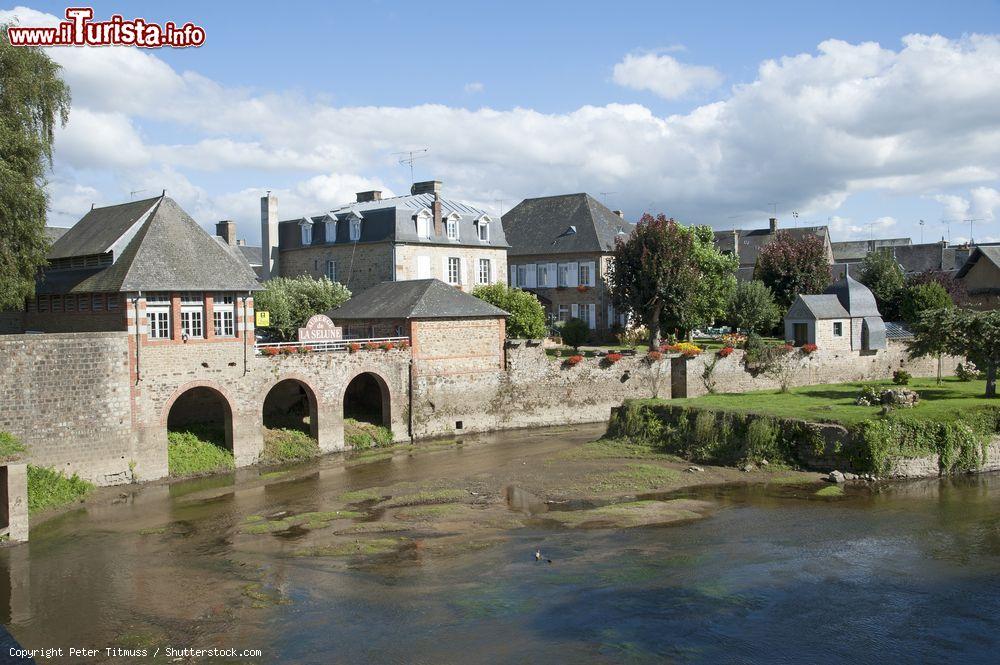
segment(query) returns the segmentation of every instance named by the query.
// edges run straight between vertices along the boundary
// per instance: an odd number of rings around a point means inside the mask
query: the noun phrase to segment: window
[[[450,240],[459,240],[458,220],[457,216],[448,216],[446,223],[446,228],[447,238]]]
[[[417,223],[417,234],[419,238],[428,239],[431,237],[431,216],[425,209],[418,214],[416,219]]]
[[[478,282],[480,284],[490,284],[492,280],[491,277],[491,263],[490,259],[483,258],[479,259]]]
[[[326,276],[330,281],[337,282],[336,264],[336,260],[327,260],[326,265]]]
[[[167,339],[171,337],[171,305],[169,296],[165,294],[148,294],[146,297],[146,314],[148,321],[149,329],[148,336],[152,339]]]
[[[553,287],[556,285],[555,264],[539,264],[537,267],[537,283],[538,287]]]
[[[63,312],[62,297],[59,295],[52,295],[51,298],[51,312]]]
[[[204,336],[204,306],[203,295],[200,293],[189,293],[181,296],[181,332],[189,338],[200,338]]]
[[[92,311],[96,312],[104,310],[104,299],[103,295],[99,294],[92,294]]]
[[[587,263],[579,263],[579,278],[578,283],[583,286],[591,286],[591,266]]]
[[[479,240],[485,242],[489,242],[490,238],[489,233],[489,222],[488,218],[481,218],[478,223],[478,236]]]
[[[570,269],[573,264],[558,264],[558,287],[564,287],[569,286],[570,280]]]
[[[580,318],[587,322],[588,326],[593,331],[596,327],[596,305],[592,303],[588,304],[579,304],[579,318]]]
[[[311,220],[305,219],[300,223],[301,235],[301,245],[306,246],[312,244],[312,224]]]
[[[447,261],[448,272],[447,273],[448,283],[455,285],[461,284],[461,271],[460,267],[461,263],[459,258],[455,257],[449,257]]]
[[[361,220],[353,217],[350,221],[350,241],[355,242],[360,241],[361,231]]]
[[[833,322],[833,335],[837,337],[843,337],[843,322]]]
[[[119,304],[119,296],[116,294],[109,294],[106,299],[107,307],[107,311],[117,311]]]
[[[569,306],[561,303],[558,307],[558,321],[566,321],[570,318],[569,313]]]
[[[49,311],[49,297],[44,295],[37,297],[37,306],[39,312],[45,312]]]
[[[214,298],[213,303],[214,335],[220,337],[235,337],[235,298],[232,294],[226,293],[217,293]]]
[[[77,309],[81,312],[90,311],[90,296],[86,294],[82,294],[78,296],[77,303]]]
[[[527,265],[518,265],[516,270],[517,280],[516,286],[523,287],[527,285]]]

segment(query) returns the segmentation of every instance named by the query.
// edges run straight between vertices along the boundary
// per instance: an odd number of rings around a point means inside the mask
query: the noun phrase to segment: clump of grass
[[[89,493],[95,489],[95,485],[78,477],[75,473],[69,477],[60,471],[49,468],[27,465],[27,488],[29,513],[34,513],[48,509],[83,501]]]
[[[393,434],[389,428],[348,418],[344,422],[344,434],[345,442],[355,450],[361,450],[371,448],[386,447],[393,444]]]
[[[674,522],[701,518],[702,514],[698,511],[701,507],[698,503],[682,499],[675,499],[667,501],[646,500],[615,504],[591,509],[575,511],[551,511],[545,514],[545,519],[557,521],[565,526],[576,527],[588,525],[599,526],[608,525],[616,527],[631,527]]]
[[[822,488],[815,493],[816,496],[825,497],[838,497],[844,495],[844,489],[839,485],[829,485],[829,486]]]
[[[316,440],[301,430],[289,429],[266,429],[264,437],[264,446],[260,456],[260,462],[267,464],[273,464],[307,459],[318,456],[320,452],[318,444]]]
[[[387,493],[383,493],[379,488],[365,488],[346,492],[339,496],[339,500],[345,503],[361,503],[367,501],[382,499]]]
[[[402,520],[429,520],[453,515],[463,510],[465,504],[453,503],[442,504],[415,506],[402,509],[395,514],[396,518]]]
[[[391,538],[376,538],[372,539],[340,543],[335,545],[315,547],[305,549],[294,552],[292,556],[303,557],[341,557],[374,555],[387,553],[395,551],[408,541],[404,538],[395,539]]]
[[[235,468],[233,453],[209,439],[203,438],[207,435],[203,432],[187,430],[168,432],[168,465],[170,476],[184,476],[197,474],[230,470]]]
[[[0,461],[7,461],[18,458],[26,451],[25,446],[15,437],[11,434],[5,431],[0,431]]]
[[[601,493],[610,492],[630,492],[653,491],[674,483],[683,476],[677,470],[665,468],[652,464],[629,464],[623,469],[605,474],[593,475],[587,489]]]
[[[466,490],[456,489],[442,489],[440,490],[426,490],[404,495],[394,496],[379,504],[377,508],[390,508],[419,505],[451,503],[462,500],[468,496]]]

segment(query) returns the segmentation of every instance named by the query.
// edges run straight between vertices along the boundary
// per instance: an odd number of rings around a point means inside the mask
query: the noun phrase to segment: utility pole
[[[419,159],[426,157],[428,155],[420,153],[427,153],[430,148],[424,148],[422,149],[403,151],[392,153],[395,156],[406,155],[406,157],[402,157],[397,161],[401,165],[409,165],[411,176],[410,180],[411,184],[414,182],[414,162]]]

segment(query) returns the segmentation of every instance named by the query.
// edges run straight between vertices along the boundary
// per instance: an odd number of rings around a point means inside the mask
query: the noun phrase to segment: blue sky
[[[975,237],[1000,239],[1000,161],[993,146],[998,134],[1000,4],[995,2],[681,3],[430,2],[262,3],[116,3],[94,3],[98,18],[115,13],[157,21],[196,22],[207,30],[206,46],[196,49],[80,55],[73,49],[50,49],[74,87],[74,116],[57,145],[52,187],[54,222],[68,225],[96,199],[99,204],[127,199],[132,190],[165,187],[207,227],[218,217],[236,218],[242,235],[256,239],[256,198],[265,187],[278,190],[282,218],[329,208],[368,184],[403,193],[410,175],[390,153],[408,148],[429,147],[428,157],[417,163],[417,178],[441,177],[448,193],[487,207],[506,209],[522,197],[587,190],[634,218],[647,209],[722,228],[763,226],[773,203],[783,223],[830,222],[837,238],[920,235],[917,219],[926,219],[925,240],[945,234],[940,219],[982,218]],[[37,2],[15,12],[26,26],[38,21],[36,12],[62,17],[65,3]],[[953,241],[968,236],[967,225],[950,225]],[[906,35],[925,35],[925,39],[903,43]]]

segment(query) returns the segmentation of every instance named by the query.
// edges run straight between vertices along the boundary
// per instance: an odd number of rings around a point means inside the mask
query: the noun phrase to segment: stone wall
[[[910,359],[903,344],[890,342],[888,349],[868,352],[834,351],[820,349],[808,355],[797,350],[789,354],[784,364],[787,371],[789,386],[797,386],[865,381],[890,378],[895,370],[905,370],[915,377],[934,377],[937,372],[937,358]],[[778,389],[782,383],[779,378],[749,373],[744,366],[744,352],[736,349],[729,357],[716,359],[715,353],[705,353],[693,359],[674,358],[671,363],[674,376],[673,397],[695,397],[708,393],[703,376],[706,366],[716,360],[711,376],[716,392],[742,392]],[[961,358],[947,356],[942,359],[944,374],[951,374]]]
[[[507,254],[506,249],[487,246],[412,244],[414,245],[397,245],[395,258],[396,280],[410,280],[422,278],[417,271],[417,256],[427,256],[430,273],[424,278],[436,278],[448,283],[448,276],[445,270],[444,260],[449,257],[463,258],[464,268],[461,277],[461,287],[463,291],[469,292],[479,284],[478,265],[479,259],[489,259],[491,263],[491,278],[489,283],[507,283]]]
[[[52,467],[70,474],[75,473],[101,484],[112,484],[129,480],[129,464],[141,462],[141,456],[134,446],[127,337],[125,332],[0,336],[0,430],[9,431],[28,446],[28,463]]]

